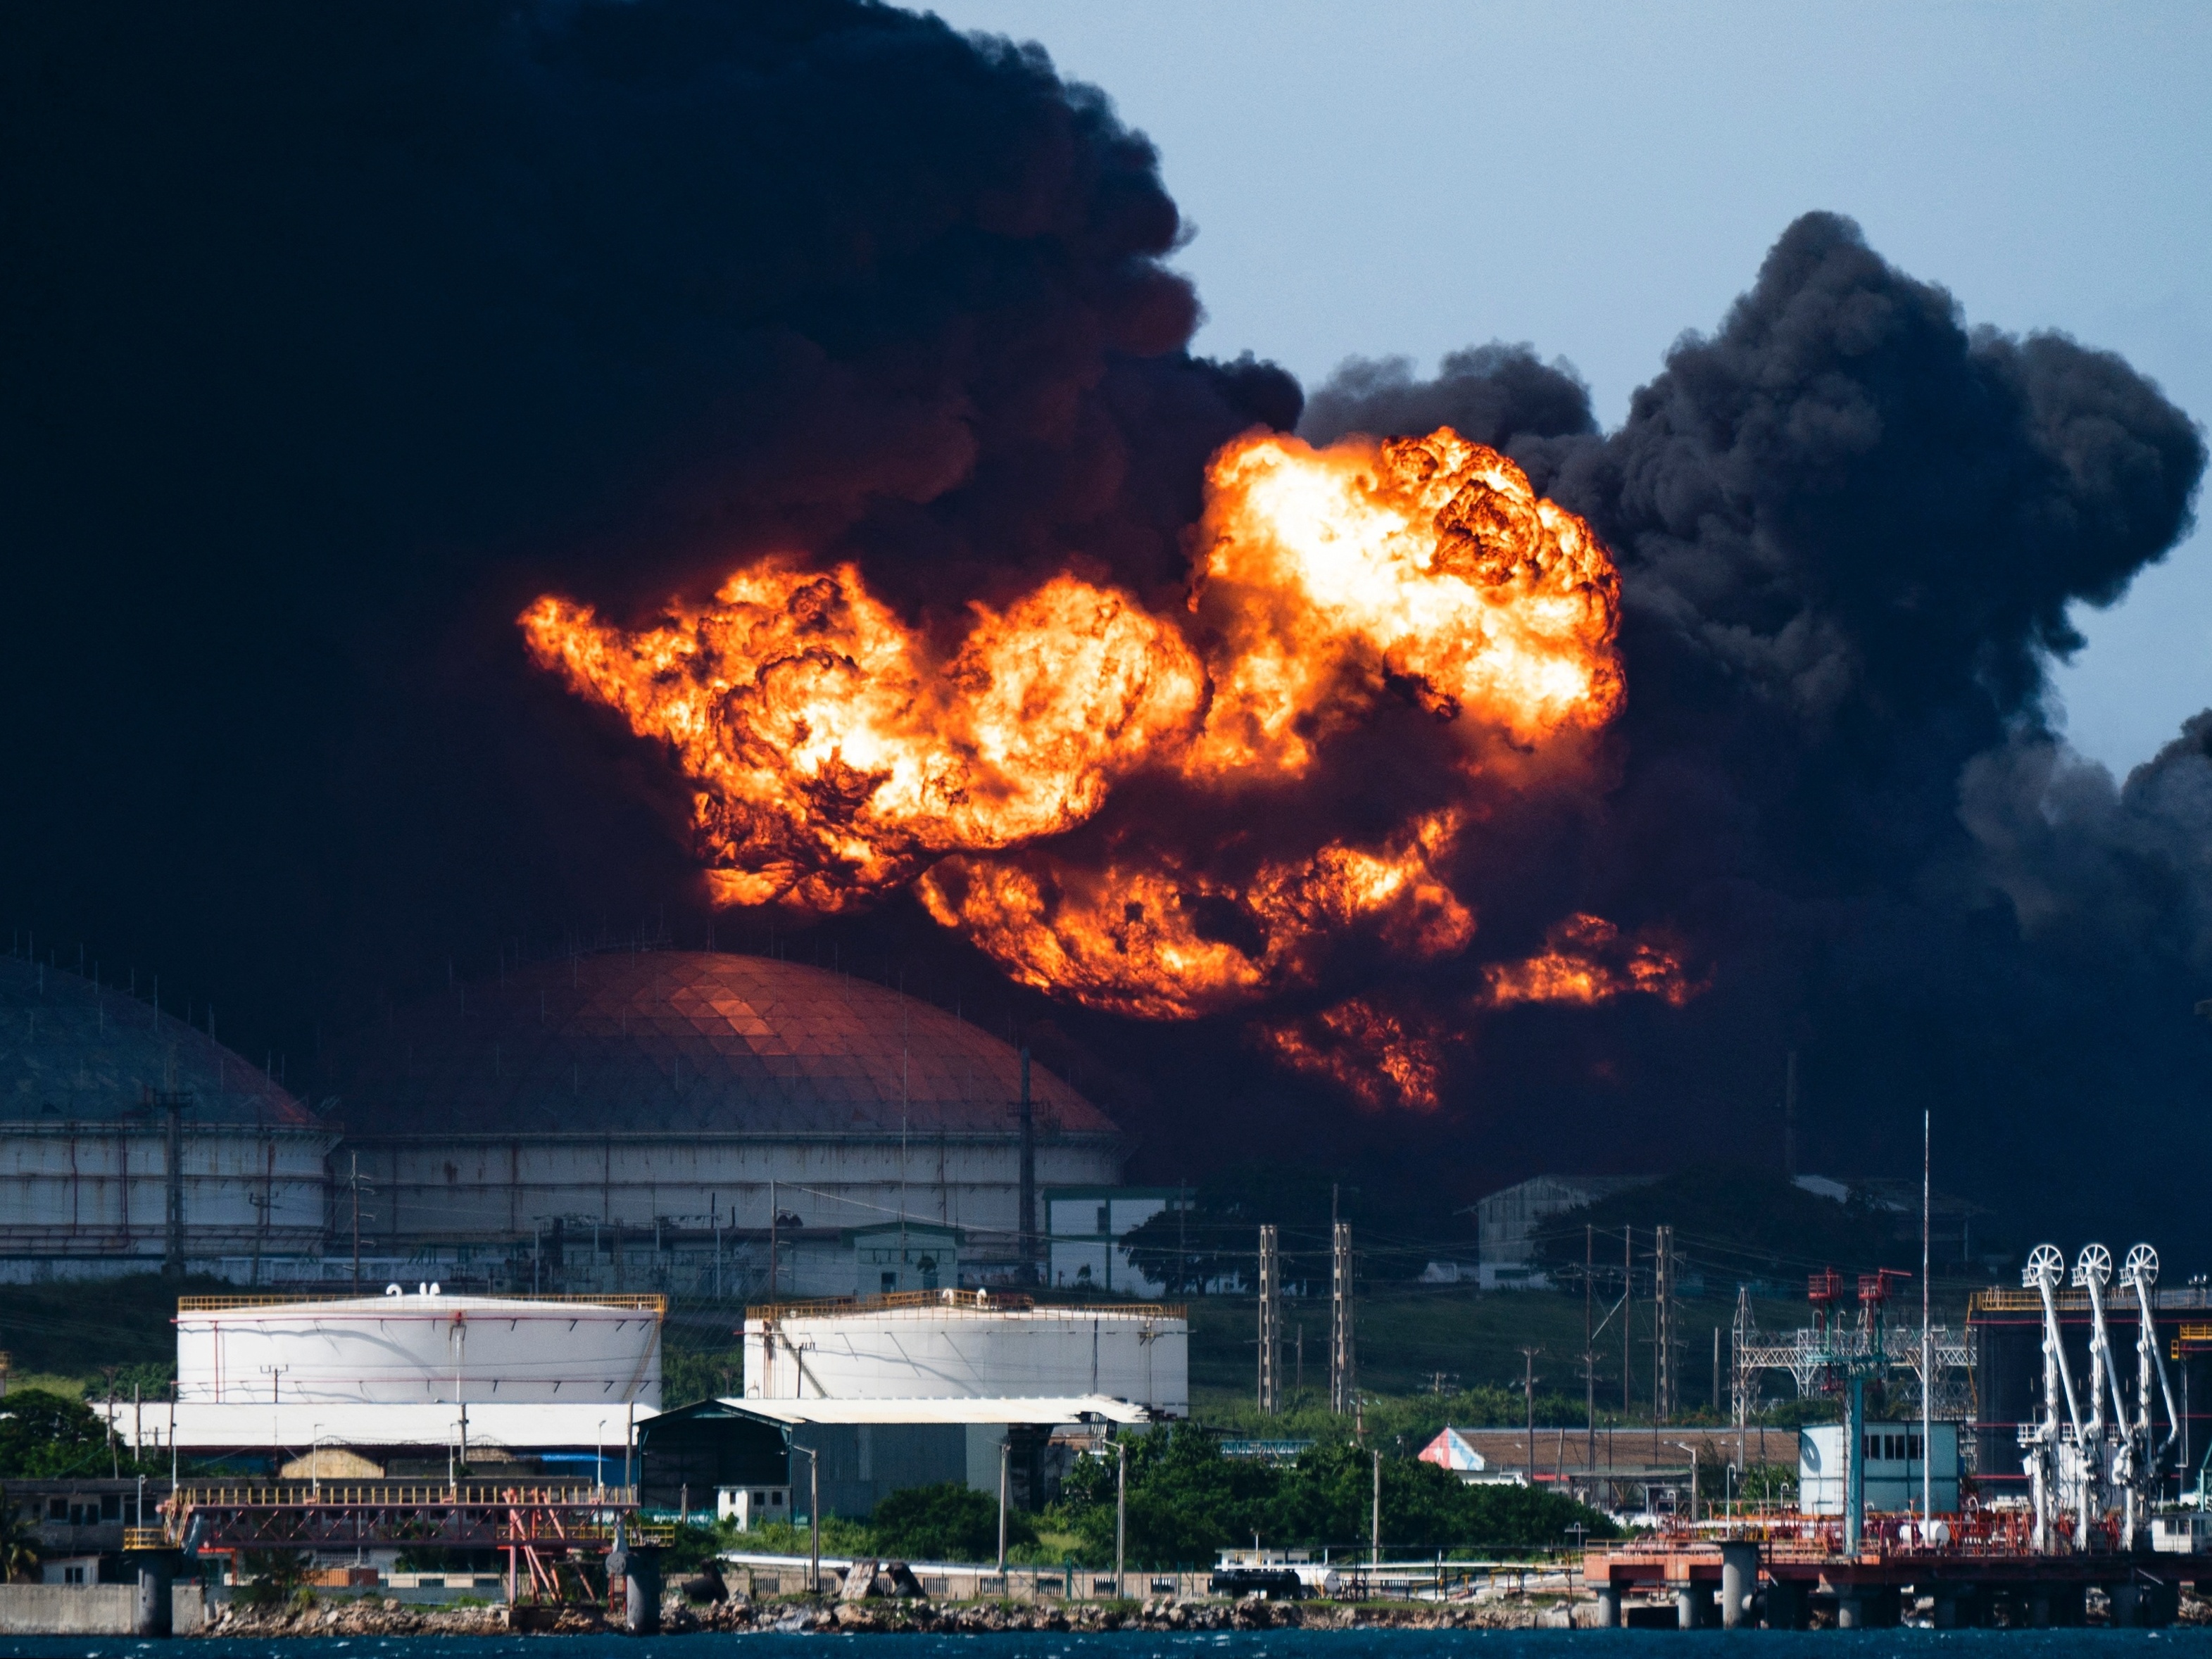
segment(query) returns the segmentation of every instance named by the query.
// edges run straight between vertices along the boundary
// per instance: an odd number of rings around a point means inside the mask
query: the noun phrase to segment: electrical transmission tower
[[[1332,1410],[1340,1414],[1352,1410],[1356,1401],[1353,1376],[1353,1312],[1352,1232],[1350,1224],[1340,1221],[1333,1225],[1330,1385]]]
[[[1656,1348],[1655,1416],[1660,1422],[1669,1422],[1676,1413],[1678,1382],[1674,1325],[1675,1291],[1672,1226],[1661,1225],[1655,1228],[1655,1345]]]
[[[1277,1227],[1265,1224],[1259,1228],[1258,1280],[1258,1409],[1262,1414],[1274,1415],[1280,1408],[1281,1290]]]

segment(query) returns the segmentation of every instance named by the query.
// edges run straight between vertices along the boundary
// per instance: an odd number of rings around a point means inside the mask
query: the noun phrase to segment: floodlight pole
[[[1115,1583],[1117,1597],[1126,1598],[1125,1564],[1126,1557],[1126,1505],[1127,1442],[1117,1436],[1115,1444],[1117,1454],[1116,1491],[1116,1551]]]
[[[1378,1449],[1373,1452],[1373,1480],[1370,1528],[1370,1566],[1379,1568],[1380,1559],[1379,1543],[1382,1486],[1381,1467],[1381,1453]]]
[[[1006,1570],[1007,1549],[1011,1440],[1010,1434],[1001,1441],[1000,1466],[998,1520],[997,1572],[1003,1576]]]

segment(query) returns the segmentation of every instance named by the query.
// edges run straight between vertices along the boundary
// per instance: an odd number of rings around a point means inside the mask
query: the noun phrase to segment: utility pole
[[[1382,1486],[1381,1469],[1382,1457],[1379,1449],[1373,1452],[1373,1489],[1370,1528],[1370,1566],[1379,1566],[1380,1558],[1379,1544]]]
[[[1737,1467],[1740,1474],[1747,1471],[1747,1423],[1749,1403],[1748,1377],[1744,1358],[1753,1328],[1753,1315],[1747,1285],[1741,1285],[1731,1336],[1734,1361],[1732,1368],[1732,1408],[1738,1443]]]
[[[153,1098],[166,1114],[166,1228],[163,1277],[173,1280],[183,1279],[185,1270],[183,1113],[192,1097],[186,1092],[172,1090],[158,1093]]]
[[[1262,1415],[1275,1415],[1279,1409],[1280,1289],[1277,1227],[1271,1224],[1260,1226],[1257,1282],[1258,1297],[1258,1409]]]
[[[1352,1257],[1350,1224],[1338,1220],[1333,1225],[1331,1372],[1331,1409],[1340,1415],[1352,1409],[1354,1396]]]
[[[1717,1415],[1721,1402],[1721,1328],[1717,1325],[1712,1328],[1711,1409]]]
[[[1659,1421],[1668,1422],[1676,1413],[1678,1396],[1673,1324],[1674,1293],[1674,1275],[1673,1228],[1668,1224],[1655,1228],[1655,1414]]]
[[[1586,1223],[1585,1282],[1585,1328],[1582,1355],[1586,1382],[1586,1468],[1595,1468],[1595,1366],[1593,1313],[1594,1279],[1594,1225]]]
[[[1535,1490],[1536,1472],[1534,1433],[1534,1384],[1537,1378],[1533,1370],[1533,1359],[1544,1351],[1539,1346],[1523,1346],[1519,1350],[1524,1357],[1524,1401],[1527,1441],[1527,1465],[1531,1492]]]
[[[350,1191],[351,1208],[352,1277],[354,1291],[357,1295],[361,1289],[361,1191],[362,1182],[359,1169],[359,1158],[356,1152],[350,1154],[350,1173],[348,1184]]]
[[[1022,1279],[1036,1283],[1038,1273],[1037,1231],[1036,1208],[1036,1129],[1030,1082],[1030,1054],[1025,1044],[1020,1050],[1019,1149],[1019,1248]]]
[[[769,1182],[770,1217],[769,1230],[769,1299],[772,1304],[778,1297],[779,1267],[779,1214],[776,1181],[772,1177]]]
[[[1623,1386],[1622,1408],[1624,1419],[1631,1414],[1632,1407],[1632,1277],[1633,1272],[1632,1226],[1624,1226],[1624,1294],[1622,1302]]]
[[[1126,1597],[1125,1561],[1126,1558],[1126,1491],[1127,1442],[1117,1436],[1115,1565],[1115,1593],[1118,1597]]]
[[[1930,1308],[1931,1119],[1930,1109],[1923,1108],[1923,1267],[1921,1279],[1923,1296],[1920,1366],[1923,1431],[1921,1442],[1923,1483],[1921,1522],[1924,1529],[1932,1517],[1932,1395],[1936,1376],[1931,1344]],[[2146,1425],[2149,1421],[2149,1407],[2147,1401],[2148,1378],[2147,1371],[2142,1378],[2141,1391],[2146,1398],[2142,1408]],[[2152,1293],[2148,1286],[2139,1280],[2136,1288],[2139,1304],[2148,1304]]]
[[[1006,1570],[1007,1548],[1011,1439],[1010,1436],[1001,1439],[1000,1449],[998,1515],[997,1573],[1003,1575]]]

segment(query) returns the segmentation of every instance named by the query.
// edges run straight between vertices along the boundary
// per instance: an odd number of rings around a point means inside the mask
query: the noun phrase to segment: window
[[[83,1565],[65,1565],[64,1568],[64,1583],[81,1585],[87,1582],[86,1569]]]
[[[895,1291],[897,1287],[897,1273],[892,1271],[886,1271],[880,1274],[881,1290],[887,1293]]]
[[[47,1520],[53,1522],[67,1522],[70,1516],[70,1505],[66,1497],[53,1497],[49,1498],[47,1505]]]
[[[119,1522],[122,1518],[122,1495],[118,1493],[101,1495],[100,1502],[100,1516],[102,1522]]]

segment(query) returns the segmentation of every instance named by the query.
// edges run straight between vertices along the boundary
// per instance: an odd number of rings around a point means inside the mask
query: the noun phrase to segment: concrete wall
[[[0,1635],[131,1635],[135,1627],[138,1594],[137,1584],[38,1585],[0,1583]]]
[[[356,1138],[346,1144],[345,1157],[359,1152],[363,1176],[374,1183],[375,1218],[364,1225],[364,1243],[388,1255],[403,1241],[540,1241],[553,1218],[565,1218],[569,1244],[592,1224],[652,1228],[657,1221],[684,1230],[767,1231],[772,1181],[783,1188],[775,1207],[800,1216],[806,1229],[867,1226],[904,1210],[909,1218],[1012,1238],[1018,1229],[1018,1148],[1014,1136],[915,1136],[902,1146],[898,1136],[694,1134],[679,1136],[553,1135],[535,1137]],[[1036,1152],[1039,1185],[1118,1182],[1123,1158],[1113,1137],[1044,1137]],[[349,1231],[350,1212],[341,1203],[333,1236]]]
[[[13,1122],[0,1127],[0,1279],[19,1282],[32,1276],[33,1263],[46,1263],[46,1277],[80,1271],[151,1271],[161,1265],[167,1243],[167,1145],[163,1126],[137,1123]],[[319,1249],[325,1224],[325,1156],[336,1138],[322,1130],[187,1125],[181,1167],[186,1254],[192,1257],[289,1255]]]

